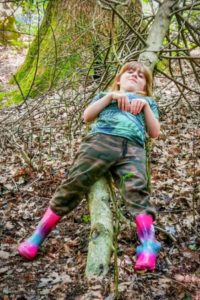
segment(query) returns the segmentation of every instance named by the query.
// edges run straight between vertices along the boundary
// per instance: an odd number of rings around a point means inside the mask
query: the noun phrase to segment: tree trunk
[[[17,83],[22,92],[16,91],[12,97],[19,102],[22,100],[26,100],[29,96],[33,97],[57,85],[64,80],[71,81],[73,85],[79,86],[80,82],[80,76],[86,76],[88,68],[95,57],[98,48],[100,48],[100,53],[104,48],[104,53],[101,54],[101,60],[104,61],[110,41],[110,37],[115,31],[116,41],[122,38],[121,34],[123,30],[123,22],[115,17],[113,21],[112,11],[98,1],[90,0],[88,1],[63,0],[49,1],[42,23],[38,29],[38,33],[33,41],[23,64],[17,72],[11,83]],[[130,19],[130,12],[134,13],[135,9],[138,15],[139,10],[138,5],[136,7],[135,2],[138,4],[138,0],[130,1],[123,6],[123,0],[121,6],[125,16]],[[99,53],[96,58],[99,62]],[[90,73],[94,72],[93,68]]]
[[[177,0],[176,1],[172,0],[165,0],[160,8],[157,13],[147,38],[147,46],[145,50],[139,57],[139,61],[145,64],[153,71],[155,65],[158,59],[158,54],[161,49],[162,45],[164,39],[170,24],[170,15],[175,6],[177,7],[179,1]]]
[[[158,59],[158,54],[161,48],[163,40],[167,32],[169,26],[170,20],[170,15],[172,8],[178,1],[169,0],[165,0],[161,6],[158,11],[155,19],[150,30],[149,35],[147,39],[147,47],[145,51],[139,56],[139,61],[141,61],[148,66],[153,70],[154,67]],[[104,179],[100,179],[101,184],[97,181],[91,190],[91,194],[89,194],[90,204],[93,207],[93,211],[98,215],[98,210],[102,211],[103,207],[101,207],[101,203],[103,203],[103,200],[99,202],[97,207],[96,203],[96,199],[99,198],[99,185],[101,185],[101,188],[107,190],[107,185],[105,177]],[[104,235],[104,230],[99,232],[98,233],[98,238],[101,242],[99,245],[98,241],[91,247],[91,240],[89,244],[89,249],[93,250],[88,252],[87,265],[87,269],[92,270],[92,269],[97,270],[99,263],[97,258],[96,262],[97,264],[95,267],[94,265],[90,266],[90,261],[95,261],[90,257],[94,257],[94,254],[98,252],[99,247],[101,247],[102,254],[104,251],[102,248],[102,239]],[[110,260],[110,256],[106,256],[103,261],[101,260],[102,265],[104,266],[104,270],[108,270],[108,264]],[[112,245],[113,241],[111,240],[106,240],[105,248],[108,245]],[[92,271],[88,274],[87,272],[86,275],[90,280],[92,276]],[[92,226],[94,229],[97,225],[93,222]],[[107,254],[110,255],[111,251],[107,251]],[[106,237],[108,238],[112,238],[112,235]],[[95,272],[94,277],[98,274]],[[102,220],[103,225],[105,220]]]

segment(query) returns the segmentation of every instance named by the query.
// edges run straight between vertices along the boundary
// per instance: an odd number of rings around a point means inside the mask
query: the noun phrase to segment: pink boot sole
[[[156,256],[153,254],[144,253],[140,253],[137,257],[137,259],[136,263],[134,267],[135,270],[148,270],[153,271],[155,269],[156,263]]]
[[[22,243],[21,243],[19,247],[18,248],[18,253],[23,257],[29,260],[33,260],[36,256],[38,252],[39,248],[38,246],[30,244],[26,241]]]

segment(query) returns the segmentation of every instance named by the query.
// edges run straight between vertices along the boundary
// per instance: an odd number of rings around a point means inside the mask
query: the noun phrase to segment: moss
[[[18,82],[25,97],[29,96],[34,97],[57,85],[61,81],[67,78],[67,80],[72,80],[72,84],[76,84],[83,72],[87,72],[88,60],[94,57],[92,46],[92,33],[89,29],[91,20],[90,13],[93,11],[92,6],[84,6],[66,8],[66,1],[58,0],[60,1],[50,1],[42,23],[39,30],[39,37],[37,36],[32,42],[24,63],[18,70],[15,75]],[[18,96],[15,95],[17,101],[23,100],[19,92],[18,91]],[[13,79],[9,82],[12,84],[17,84]],[[13,99],[13,95],[11,95],[11,102]],[[34,73],[37,67],[37,74]],[[70,9],[74,13],[70,14]],[[40,49],[38,57],[38,48]],[[75,22],[74,16],[76,16],[76,20]],[[91,68],[90,72],[94,72]],[[88,13],[85,9],[88,8]],[[80,75],[79,70],[82,70]]]
[[[11,44],[9,45],[13,45],[18,42],[19,36],[20,38],[20,33],[18,32],[15,24],[16,20],[15,20],[14,16],[8,16],[2,20],[0,20],[0,44],[6,45]]]
[[[13,90],[15,91],[4,92],[0,92],[0,108],[4,108],[3,107],[12,105],[17,103],[21,103],[23,100],[23,99],[19,91],[20,90]]]
[[[30,66],[30,59],[27,58],[24,63],[17,72],[16,78],[22,90],[25,97],[29,94],[32,98],[33,97],[46,90],[54,86],[58,82],[66,78],[70,79],[74,71],[77,67],[81,65],[81,57],[79,53],[73,49],[68,49],[68,55],[61,56],[55,57],[55,50],[53,45],[51,48],[48,46],[54,43],[50,27],[46,32],[46,36],[42,41],[40,45],[40,49],[38,65],[37,64],[37,56],[32,61]],[[61,44],[61,41],[63,38],[62,34],[58,38],[57,43],[58,49]],[[65,52],[66,47],[61,48],[61,53]],[[34,85],[31,84],[35,75]],[[64,39],[69,39],[69,37],[65,35]],[[13,79],[9,83],[15,83]],[[37,66],[37,72],[36,77],[35,72]],[[30,93],[29,92],[31,85],[32,87]],[[32,46],[37,47],[36,44]]]
[[[36,77],[30,95],[33,96],[54,86],[58,82],[66,78],[66,76],[70,78],[76,68],[81,65],[81,55],[77,51],[78,47],[83,45],[85,38],[84,36],[77,41],[75,46],[74,43],[74,39],[77,34],[77,28],[74,23],[70,24],[70,32],[69,29],[69,25],[68,20],[70,19],[69,12],[65,9],[62,14],[58,4],[52,4],[48,6],[46,14],[39,31],[39,58]],[[33,80],[38,58],[38,38],[36,37],[32,43],[24,63],[18,70],[16,74],[17,81],[19,83],[24,95],[26,96],[29,90]],[[55,44],[54,35],[56,38],[56,45],[57,51],[55,48]],[[14,84],[13,78],[9,83]],[[59,18],[58,20],[57,13],[59,12]],[[54,27],[54,33],[52,30]]]
[[[0,92],[0,101],[2,101],[5,97],[7,93],[5,92]]]
[[[16,77],[20,84],[24,85],[23,84],[24,79],[27,79],[27,75],[32,68],[35,60],[37,59],[38,49],[38,43],[41,50],[43,47],[42,43],[43,43],[46,36],[46,40],[48,40],[48,36],[47,32],[49,31],[49,25],[51,21],[51,6],[49,5],[46,11],[46,13],[43,19],[43,21],[40,27],[39,32],[39,33],[32,42],[26,57],[25,61],[21,67],[20,67],[16,73]],[[15,83],[14,80],[11,80],[10,83],[13,84]]]

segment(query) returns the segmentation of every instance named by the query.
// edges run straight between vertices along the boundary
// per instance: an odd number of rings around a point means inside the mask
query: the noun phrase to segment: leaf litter
[[[17,246],[22,240],[30,235],[43,214],[55,189],[66,176],[86,129],[81,119],[84,104],[83,89],[76,90],[77,95],[76,100],[71,101],[71,96],[74,92],[69,89],[65,94],[64,103],[58,92],[50,93],[45,96],[17,107],[3,108],[0,112],[1,129],[0,178],[0,215],[1,219],[0,230],[1,245],[0,252],[0,298],[5,299],[65,299],[70,300],[101,299],[110,300],[116,298],[116,286],[114,282],[114,265],[112,257],[108,275],[102,280],[94,279],[91,283],[86,282],[84,275],[85,270],[90,226],[89,222],[84,222],[84,216],[89,215],[85,198],[80,205],[60,222],[44,243],[38,256],[33,262],[24,261],[17,253]],[[162,96],[158,103],[161,110],[161,136],[153,143],[151,158],[152,180],[152,199],[158,210],[157,224],[176,237],[175,243],[163,232],[157,231],[157,235],[162,244],[162,248],[159,256],[156,270],[152,273],[144,272],[136,273],[133,269],[137,241],[135,232],[124,223],[118,238],[118,266],[119,270],[118,287],[118,299],[124,300],[145,299],[186,299],[200,299],[199,284],[200,273],[199,254],[200,245],[199,228],[199,207],[200,147],[199,116],[182,101],[176,108],[165,105],[175,93],[173,88],[166,93],[162,88],[162,81],[160,80],[155,92]],[[196,110],[199,109],[199,100],[191,97]]]

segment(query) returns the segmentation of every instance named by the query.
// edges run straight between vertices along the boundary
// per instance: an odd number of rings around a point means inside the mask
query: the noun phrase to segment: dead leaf
[[[0,258],[3,259],[8,259],[10,255],[10,253],[5,251],[0,251]]]
[[[181,282],[188,283],[200,284],[200,277],[192,274],[184,275],[176,274],[174,277],[176,280]]]

